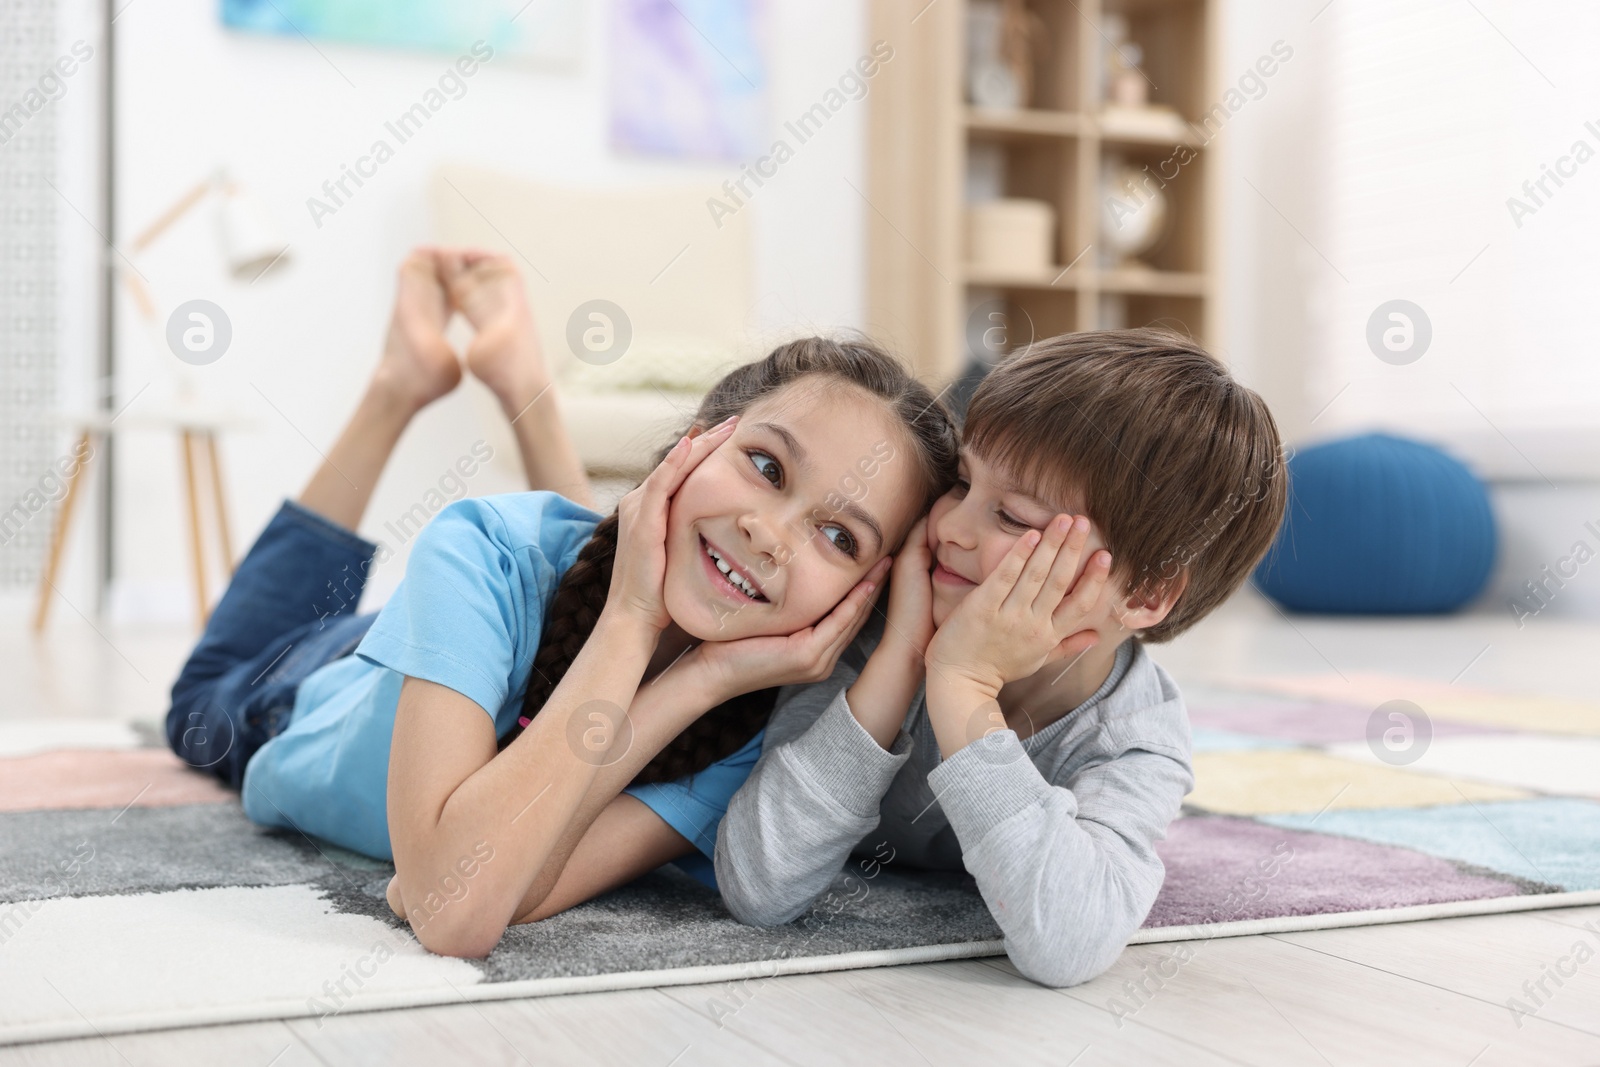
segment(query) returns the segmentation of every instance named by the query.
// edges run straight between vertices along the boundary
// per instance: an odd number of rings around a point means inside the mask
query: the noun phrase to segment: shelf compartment
[[[1207,40],[1206,5],[1198,0],[1106,0],[1103,9],[1106,14],[1120,14],[1128,18],[1131,39],[1142,47],[1144,58],[1143,66],[1151,81],[1150,102],[1174,107],[1188,122],[1195,122],[1215,101],[1208,98],[1205,49],[1196,45]]]
[[[1099,300],[1098,328],[1131,328],[1149,326],[1163,327],[1194,339],[1203,339],[1209,326],[1206,320],[1206,301],[1201,297],[1145,293],[1141,294],[1112,293],[1103,291]],[[1116,304],[1116,312],[1112,313],[1107,304]]]
[[[966,334],[964,345],[968,357],[992,361],[1024,348],[1032,342],[1062,334],[1077,332],[1089,327],[1080,316],[1081,307],[1076,292],[1023,287],[985,286],[968,289],[966,303]],[[995,351],[991,323],[1000,323],[1005,335],[1003,350]]]
[[[1204,270],[1206,194],[1206,173],[1211,159],[1206,153],[1185,148],[1177,150],[1180,154],[1164,154],[1152,145],[1132,150],[1114,152],[1108,147],[1102,158],[1119,155],[1131,165],[1142,166],[1150,182],[1155,183],[1167,201],[1169,217],[1165,233],[1153,247],[1139,254],[1139,258],[1156,271],[1177,274],[1193,274]]]

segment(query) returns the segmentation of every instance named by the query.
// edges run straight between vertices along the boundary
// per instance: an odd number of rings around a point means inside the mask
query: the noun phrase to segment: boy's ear
[[[1116,614],[1123,627],[1130,631],[1145,630],[1162,622],[1176,605],[1188,585],[1190,573],[1184,568],[1175,579],[1129,595],[1120,605]]]

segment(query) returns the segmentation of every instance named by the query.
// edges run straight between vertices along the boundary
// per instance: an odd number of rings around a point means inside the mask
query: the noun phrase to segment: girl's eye
[[[999,510],[997,514],[1002,525],[1021,530],[1031,529],[1030,524],[1021,521],[1011,516],[1003,510]]]
[[[831,536],[827,537],[835,546],[852,558],[856,558],[859,550],[854,538],[848,531],[841,527],[834,525],[823,527],[825,537],[829,531],[837,532],[840,536],[837,540]]]
[[[958,497],[964,497],[969,487],[968,483],[965,479],[958,478],[950,491],[954,495]]]
[[[781,484],[782,471],[781,467],[775,459],[769,455],[751,449],[748,454],[757,470],[761,476],[776,486]]]

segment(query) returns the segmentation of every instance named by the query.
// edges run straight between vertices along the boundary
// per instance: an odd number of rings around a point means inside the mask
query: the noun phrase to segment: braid
[[[531,719],[545,703],[592,633],[606,602],[618,539],[619,516],[614,512],[599,523],[571,566],[561,578],[546,614],[539,647],[534,660],[523,704],[523,716]],[[506,744],[521,732],[519,725],[507,739]]]
[[[738,367],[713,386],[701,403],[693,424],[705,429],[743,411],[755,401],[809,375],[822,375],[853,384],[883,399],[899,417],[914,447],[925,510],[955,482],[958,447],[954,424],[944,406],[893,357],[866,341],[835,341],[812,336],[778,347],[764,359]],[[543,707],[591,635],[607,600],[618,541],[619,521],[616,511],[600,522],[551,596],[523,703],[522,718],[532,720]],[[776,688],[738,695],[701,715],[651,759],[632,780],[636,784],[671,781],[698,772],[739,750],[764,726],[775,704]],[[502,750],[525,728],[516,724],[499,743]],[[665,457],[665,447],[654,458],[658,465]]]

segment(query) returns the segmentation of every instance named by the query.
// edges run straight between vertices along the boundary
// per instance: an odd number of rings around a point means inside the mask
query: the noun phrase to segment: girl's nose
[[[791,553],[780,532],[782,525],[773,518],[756,511],[748,511],[740,517],[737,524],[751,551],[769,558],[775,566],[781,567],[789,561]]]

